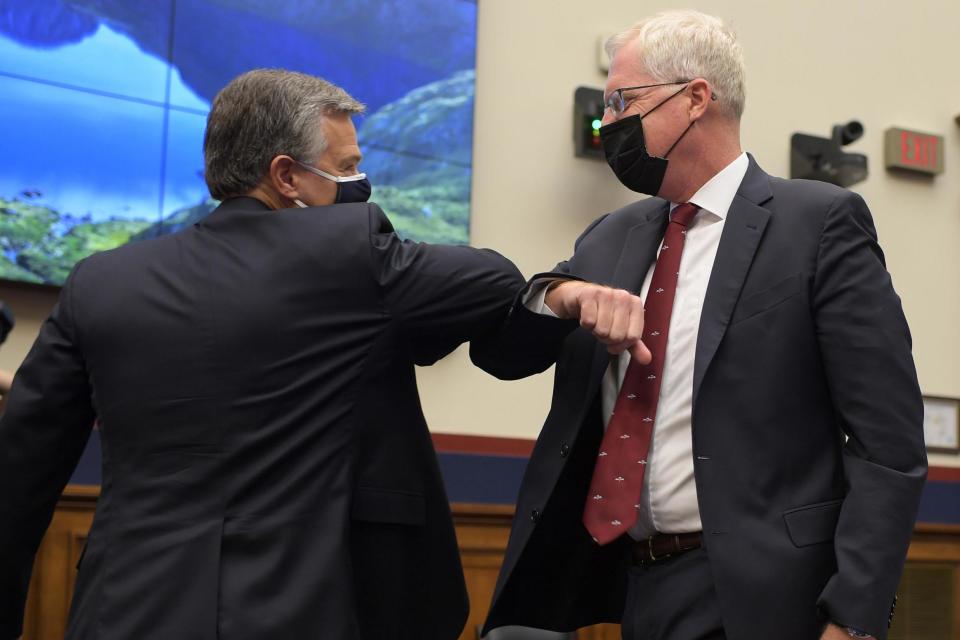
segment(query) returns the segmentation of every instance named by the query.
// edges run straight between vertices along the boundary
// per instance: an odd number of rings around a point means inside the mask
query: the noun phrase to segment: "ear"
[[[270,164],[268,173],[270,183],[279,194],[291,200],[297,198],[300,194],[298,188],[299,176],[295,170],[296,161],[288,155],[280,155],[273,158]]]
[[[713,90],[708,81],[702,78],[697,78],[690,82],[689,87],[691,97],[690,114],[691,120],[696,120],[703,116],[707,109],[710,102],[716,100],[716,95]]]

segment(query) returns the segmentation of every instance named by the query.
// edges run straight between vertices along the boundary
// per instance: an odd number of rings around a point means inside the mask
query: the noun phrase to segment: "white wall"
[[[795,130],[827,136],[833,124],[857,118],[866,126],[865,137],[850,148],[869,155],[872,176],[856,187],[872,208],[891,272],[911,325],[922,388],[927,394],[960,397],[960,160],[960,130],[952,118],[960,112],[960,84],[955,68],[960,56],[960,1],[920,0],[910,3],[860,0],[810,0],[800,3],[711,0],[690,5],[657,0],[642,3],[619,0],[590,3],[561,0],[479,0],[472,232],[473,245],[493,247],[514,260],[526,275],[549,268],[569,254],[575,237],[596,216],[633,200],[634,194],[621,187],[603,163],[572,157],[572,98],[576,85],[603,86],[604,77],[596,68],[596,39],[661,9],[691,7],[726,17],[738,30],[746,54],[748,95],[743,144],[770,174],[788,175],[789,137]],[[429,422],[436,431],[534,438],[549,404],[550,374],[517,383],[500,383],[471,368],[463,348],[442,363],[420,372],[422,398]],[[946,173],[930,181],[889,175],[883,168],[883,130],[896,125],[946,136]],[[52,295],[0,287],[0,296],[15,307],[19,325],[0,353],[0,367],[17,367],[52,302]],[[932,456],[934,464],[960,466],[960,456]]]

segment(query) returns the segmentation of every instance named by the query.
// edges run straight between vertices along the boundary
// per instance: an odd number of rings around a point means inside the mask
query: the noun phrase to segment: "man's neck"
[[[729,145],[712,153],[704,154],[697,159],[685,164],[689,169],[687,174],[681,177],[683,182],[668,191],[661,191],[661,197],[670,201],[679,203],[688,202],[693,195],[715,176],[727,167],[743,153],[739,143],[733,145]]]
[[[246,194],[249,197],[258,199],[271,209],[274,210],[284,209],[289,207],[289,205],[282,202],[282,198],[270,190],[265,188],[261,185],[259,185]]]
[[[738,120],[709,114],[697,122],[684,144],[678,146],[670,160],[664,185],[659,195],[665,199],[679,203],[686,202],[709,181],[743,153],[740,142],[740,124]]]

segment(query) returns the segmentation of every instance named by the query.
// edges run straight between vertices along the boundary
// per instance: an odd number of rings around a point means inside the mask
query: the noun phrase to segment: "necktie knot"
[[[699,209],[697,205],[690,203],[683,203],[674,208],[671,214],[671,221],[679,224],[684,227],[689,226]]]

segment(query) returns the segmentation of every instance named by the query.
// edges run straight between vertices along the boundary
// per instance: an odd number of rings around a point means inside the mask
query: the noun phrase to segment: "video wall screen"
[[[382,206],[402,236],[430,242],[467,243],[469,232],[477,2],[465,0],[281,0],[274,2],[243,0],[0,0],[0,279],[60,285],[76,261],[98,251],[176,231],[197,222],[216,207],[203,182],[202,141],[207,111],[217,91],[236,75],[253,68],[276,67],[311,73],[340,85],[369,107],[356,122],[364,160],[361,166],[375,186],[371,199]]]

